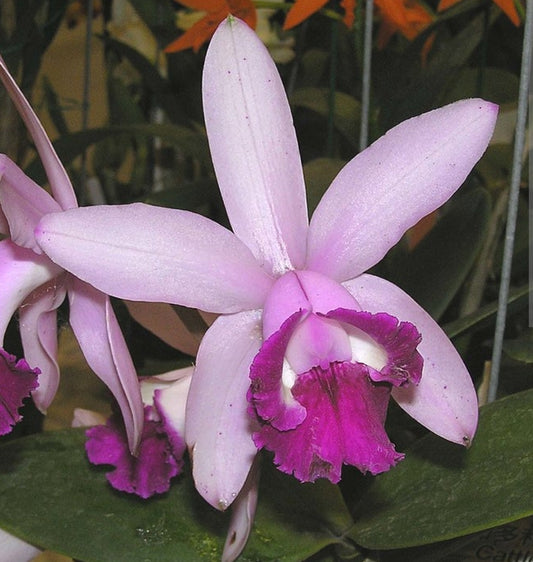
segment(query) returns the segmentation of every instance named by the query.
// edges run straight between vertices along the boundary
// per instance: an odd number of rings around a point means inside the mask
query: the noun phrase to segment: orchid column
[[[444,203],[460,186],[485,150],[493,130],[498,108],[480,99],[461,101],[401,123],[346,165],[327,191],[308,225],[303,175],[292,118],[279,74],[265,47],[247,25],[231,16],[217,30],[206,56],[203,89],[205,119],[214,166],[233,232],[197,214],[139,204],[75,209],[43,216],[34,232],[39,245],[55,263],[107,293],[126,299],[174,303],[220,314],[201,342],[188,399],[185,435],[193,460],[194,477],[198,490],[215,508],[226,509],[241,490],[258,449],[270,449],[279,468],[306,482],[323,476],[337,482],[344,463],[375,474],[388,469],[403,458],[385,434],[384,423],[390,396],[421,424],[443,437],[466,446],[474,436],[477,422],[477,401],[471,378],[456,350],[436,322],[396,285],[367,273],[412,225]]]

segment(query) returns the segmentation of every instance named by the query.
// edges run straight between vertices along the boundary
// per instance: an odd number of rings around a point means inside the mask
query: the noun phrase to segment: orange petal
[[[217,26],[226,16],[223,12],[219,12],[221,15],[220,19],[213,17],[213,13],[206,16],[197,22],[181,36],[176,40],[169,44],[164,50],[167,53],[172,53],[192,48],[196,53],[204,43],[208,41],[215,31]]]
[[[283,28],[286,30],[296,26],[322,8],[326,4],[328,0],[297,0],[287,14]]]
[[[514,0],[493,0],[497,5],[508,17],[514,25],[519,26],[521,22],[520,17],[516,9],[515,5]]]
[[[341,0],[340,6],[345,10],[345,15],[343,19],[344,24],[349,28],[353,27],[355,15],[356,0]]]
[[[443,11],[451,7],[459,2],[461,0],[440,0],[439,5],[438,3],[437,11]]]
[[[407,39],[412,40],[433,21],[433,16],[420,4],[411,0],[376,0],[376,4],[380,11],[384,22],[387,22],[386,28],[389,28],[387,35],[392,30],[401,32]]]
[[[251,28],[255,29],[257,19],[255,6],[252,0],[227,0],[228,12],[232,14],[246,22]]]

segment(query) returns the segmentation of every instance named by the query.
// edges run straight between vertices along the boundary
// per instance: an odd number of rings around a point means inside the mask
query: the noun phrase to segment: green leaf
[[[462,536],[517,520],[533,514],[533,498],[529,492],[533,481],[533,450],[530,428],[533,423],[533,389],[509,396],[481,408],[478,432],[469,450],[432,435],[422,438],[406,455],[406,459],[391,471],[376,478],[375,483],[360,501],[356,523],[350,535],[357,543],[371,549],[385,550],[426,544]]]
[[[411,253],[404,256],[402,268],[397,270],[394,281],[409,294],[436,319],[440,318],[462,285],[478,253],[485,236],[490,210],[490,198],[484,189],[475,189],[458,197],[432,230],[415,248]]]
[[[465,333],[472,328],[481,328],[491,324],[496,315],[498,307],[498,302],[494,301],[482,307],[473,313],[446,324],[443,328],[447,335],[451,338],[457,337]],[[522,286],[511,290],[508,300],[508,314],[512,314],[517,310],[527,307],[529,294],[532,291],[528,284]]]
[[[114,39],[106,38],[106,46],[116,51],[122,56],[126,57],[142,78],[145,86],[154,96],[155,104],[161,107],[171,122],[184,125],[189,123],[190,120],[181,106],[176,92],[173,92],[169,81],[160,74],[157,68],[145,57],[140,52],[126,44]]]
[[[88,147],[105,139],[111,138],[126,134],[147,137],[159,137],[165,142],[179,147],[184,155],[197,158],[202,161],[209,162],[209,155],[206,135],[202,132],[198,132],[181,126],[166,124],[135,124],[130,125],[96,128],[69,134],[61,137],[53,143],[58,154],[63,163],[67,164],[83,153]],[[42,186],[47,180],[38,157],[28,165],[24,172]]]
[[[442,104],[442,100],[448,88],[456,83],[458,72],[467,65],[472,54],[482,41],[487,28],[491,26],[500,14],[499,8],[490,9],[488,20],[484,13],[474,14],[467,24],[461,27],[459,32],[450,37],[447,32],[437,37],[438,42],[433,47],[427,64],[421,65],[421,50],[424,43],[434,29],[431,25],[411,43],[406,56],[400,59],[390,57],[391,50],[385,51],[381,57],[382,67],[376,65],[375,73],[373,64],[373,74],[377,74],[381,85],[379,95],[381,103],[380,119],[382,130],[386,131],[401,121]],[[440,37],[446,37],[441,42]]]
[[[147,500],[112,490],[105,480],[103,469],[90,466],[84,454],[84,430],[66,430],[57,432],[47,432],[7,443],[0,448],[0,526],[19,537],[40,547],[62,553],[84,562],[114,562],[219,561],[229,520],[227,515],[214,510],[196,493],[188,470],[176,480],[167,494]],[[296,562],[312,555],[326,546],[340,542],[338,536],[353,524],[337,488],[328,482],[315,485],[300,485],[295,479],[282,474],[268,464],[263,472],[256,522],[241,562],[272,561]]]
[[[506,340],[504,343],[504,350],[507,355],[515,360],[527,363],[533,363],[533,328],[530,328],[514,340]]]

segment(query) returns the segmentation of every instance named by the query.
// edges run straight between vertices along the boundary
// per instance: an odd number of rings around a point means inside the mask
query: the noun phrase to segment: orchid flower
[[[86,452],[91,463],[98,465],[111,465],[115,468],[107,474],[108,481],[115,489],[137,495],[145,499],[155,494],[165,493],[169,490],[171,479],[179,474],[183,467],[183,457],[186,447],[183,439],[185,420],[185,406],[192,373],[192,366],[153,377],[147,377],[141,381],[141,386],[144,408],[144,423],[137,454],[135,456],[130,453],[123,427],[113,414],[104,424],[96,425],[87,430]],[[87,413],[80,412],[74,421],[77,425],[80,415],[91,420]]]
[[[471,378],[461,358],[438,324],[400,288],[367,272],[420,219],[440,206],[457,190],[485,150],[495,125],[497,106],[479,99],[460,101],[401,123],[348,163],[331,184],[308,223],[302,167],[288,102],[276,66],[253,31],[237,18],[229,18],[217,29],[206,55],[203,84],[205,121],[215,170],[233,232],[195,213],[140,204],[75,209],[43,216],[34,233],[39,244],[55,263],[109,294],[131,300],[172,303],[220,314],[201,340],[187,403],[185,438],[193,459],[193,473],[198,491],[211,505],[224,510],[234,501],[245,482],[259,447],[272,450],[277,467],[307,482],[323,476],[337,483],[343,463],[374,474],[387,470],[402,458],[388,438],[383,427],[390,397],[428,429],[453,442],[469,445],[477,425],[477,400]]]
[[[70,310],[70,323],[89,365],[110,389],[119,403],[128,431],[130,448],[135,451],[142,429],[143,411],[136,373],[108,296],[62,269],[50,260],[36,242],[33,231],[42,216],[78,207],[73,188],[64,168],[35,113],[10,74],[4,62],[0,57],[0,78],[30,132],[47,174],[53,197],[29,178],[6,155],[0,155],[0,232],[8,237],[0,242],[0,284],[2,288],[0,299],[0,347],[9,321],[18,308],[21,339],[27,364],[37,366],[40,372],[38,389],[33,390],[32,396],[38,408],[45,412],[55,395],[59,380],[59,368],[57,362],[57,332],[56,311],[68,294]],[[2,411],[6,404],[18,401],[36,386],[24,388],[21,382],[7,386],[2,373],[1,399]],[[17,420],[12,415],[4,416],[3,411],[0,417],[1,425]],[[0,361],[1,373],[5,369]]]

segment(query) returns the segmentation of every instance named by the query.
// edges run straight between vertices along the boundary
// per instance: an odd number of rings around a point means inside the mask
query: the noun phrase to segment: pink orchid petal
[[[30,562],[42,551],[32,545],[12,535],[1,529],[0,530],[0,562],[11,562],[15,561],[20,562]]]
[[[260,473],[259,466],[258,457],[256,457],[244,486],[231,507],[231,517],[227,535],[221,559],[221,562],[234,562],[240,555],[246,544],[253,525],[258,499],[259,473]]]
[[[460,444],[468,444],[473,437],[477,426],[478,412],[476,393],[470,376],[460,356],[446,335],[434,320],[404,292],[392,283],[374,276],[366,274],[343,284],[357,300],[363,309],[373,313],[386,312],[395,316],[400,320],[411,322],[423,337],[418,349],[424,360],[422,375],[419,385],[393,389],[392,396],[405,411],[423,425],[441,437]]]
[[[0,344],[1,347],[8,323],[15,312],[33,290],[60,274],[62,270],[54,264],[45,256],[39,256],[32,251],[18,246],[9,240],[2,240],[0,244]]]
[[[75,278],[69,278],[70,323],[88,364],[100,379],[107,385],[119,404],[127,431],[130,450],[135,451],[141,436],[143,420],[143,407],[137,375],[121,331],[107,295]]]
[[[63,209],[76,207],[77,203],[72,184],[43,127],[24,95],[9,72],[4,60],[0,56],[0,78],[31,135],[44,167],[55,199]]]
[[[139,203],[130,205],[86,207],[48,215],[43,218],[36,230],[36,239],[53,261],[108,294],[130,300],[164,302],[225,313],[260,307],[273,281],[258,265],[249,250],[230,231],[202,216],[189,212],[151,206]]]
[[[15,424],[23,418],[19,412],[23,405],[23,400],[31,395],[30,394],[39,385],[38,376],[41,371],[37,368],[33,370],[25,359],[19,359],[0,348],[0,435],[4,435],[10,432]]]
[[[233,230],[240,239],[246,243],[261,264],[276,274],[303,267],[305,256],[305,238],[307,230],[307,215],[304,182],[297,141],[284,88],[275,65],[265,46],[248,26],[239,20],[231,17],[221,24],[211,41],[204,65],[203,88],[204,113],[210,148],[219,185]]]
[[[57,360],[57,319],[56,310],[65,299],[66,291],[60,277],[55,279],[41,286],[29,296],[19,310],[19,328],[25,356],[29,363],[40,368],[39,386],[33,394],[34,403],[42,412],[46,411],[56,394],[60,376]]]
[[[188,367],[175,372],[179,379],[154,391],[154,404],[161,420],[162,427],[167,435],[175,456],[181,458],[185,451],[185,443],[184,439],[185,431],[185,420],[186,404],[192,377],[193,367]]]
[[[477,99],[461,101],[410,119],[395,127],[348,163],[335,179],[318,206],[312,218],[309,230],[307,267],[330,276],[339,281],[345,281],[355,277],[377,263],[411,226],[444,203],[460,186],[485,150],[492,134],[497,114],[497,107],[493,104]]]
[[[250,365],[261,344],[261,311],[247,311],[242,313],[219,317],[207,332],[201,343],[187,403],[185,437],[193,460],[193,475],[198,492],[215,508],[224,510],[232,503],[243,486],[257,451],[251,437],[254,426],[252,418],[248,415],[247,392],[250,385],[249,374]]]
[[[41,255],[42,250],[35,241],[34,230],[42,216],[48,213],[60,211],[60,207],[48,193],[22,172],[7,156],[0,154],[0,205],[9,225],[9,235],[15,244],[31,249]]]
[[[168,345],[189,355],[195,356],[197,352],[200,341],[200,337],[190,332],[171,305],[163,303],[152,303],[129,301],[124,301],[132,317],[136,321],[163,341]]]

